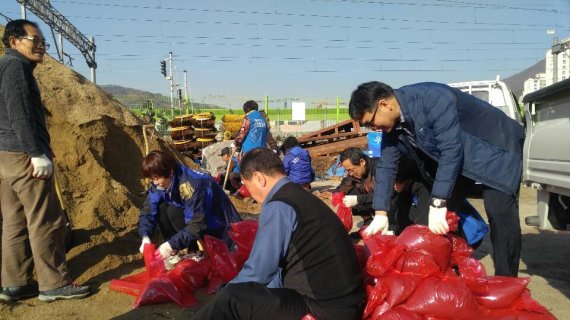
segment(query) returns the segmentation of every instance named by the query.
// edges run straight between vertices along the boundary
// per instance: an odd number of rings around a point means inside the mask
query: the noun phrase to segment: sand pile
[[[140,259],[137,248],[140,240],[135,233],[139,210],[144,198],[139,195],[145,188],[145,182],[141,179],[139,170],[145,150],[142,127],[144,123],[109,95],[86,79],[47,55],[45,61],[36,68],[35,72],[47,111],[49,129],[52,140],[52,147],[55,154],[56,176],[63,190],[63,194],[68,213],[77,232],[77,245],[68,256],[73,276],[80,282],[88,281],[104,272],[109,272],[126,262]],[[149,149],[170,150],[166,142],[153,130],[149,135]],[[181,155],[176,155],[187,164],[196,167]],[[0,56],[5,52],[0,44]],[[0,35],[5,30],[0,25]]]

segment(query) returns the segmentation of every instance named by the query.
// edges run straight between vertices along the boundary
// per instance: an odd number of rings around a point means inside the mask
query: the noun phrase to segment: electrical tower
[[[91,82],[96,83],[95,69],[98,67],[95,58],[96,45],[95,47],[94,37],[88,38],[84,35],[63,15],[53,8],[48,0],[15,0],[23,6],[22,11],[22,15],[25,20],[25,8],[27,8],[54,30],[64,37],[80,51],[85,58],[87,64],[91,70]],[[60,40],[58,51],[58,55],[61,52],[62,56],[63,54],[62,44]]]

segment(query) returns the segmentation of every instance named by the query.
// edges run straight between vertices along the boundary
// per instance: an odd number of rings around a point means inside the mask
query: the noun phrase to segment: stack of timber
[[[210,112],[194,114],[188,114],[176,116],[173,120],[169,122],[170,129],[169,134],[172,140],[173,146],[179,151],[195,157],[200,157],[202,149],[216,142],[216,137],[217,131],[214,126],[215,122],[215,116]]]
[[[222,117],[222,121],[221,128],[224,132],[224,139],[227,140],[234,138],[237,134],[240,128],[245,115],[226,114]]]
[[[363,132],[358,122],[350,119],[338,123],[338,124],[330,126],[314,132],[303,135],[297,138],[301,146],[308,151],[312,158],[323,157],[328,157],[337,155],[349,147],[357,147],[363,149],[367,147],[367,132]]]

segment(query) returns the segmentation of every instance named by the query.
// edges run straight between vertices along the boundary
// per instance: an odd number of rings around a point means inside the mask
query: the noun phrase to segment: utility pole
[[[187,70],[184,70],[184,87],[185,105],[185,111],[187,115],[189,112],[189,104],[188,89]],[[193,114],[193,109],[192,112]]]
[[[172,70],[173,72],[172,56],[172,52],[169,52],[169,71],[170,71],[168,79],[169,79],[170,92],[171,110],[171,116],[173,120],[174,118],[174,90],[173,77]]]
[[[24,0],[23,3],[21,5],[21,15],[22,19],[24,19],[25,21],[26,17],[26,13],[25,2]]]

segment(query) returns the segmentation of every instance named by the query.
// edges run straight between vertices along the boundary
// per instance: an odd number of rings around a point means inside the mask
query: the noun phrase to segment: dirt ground
[[[49,304],[41,302],[34,298],[10,304],[0,303],[0,319],[111,319],[132,320],[155,319],[189,319],[197,309],[186,309],[170,304],[132,308],[134,297],[121,293],[110,291],[108,285],[111,279],[142,271],[143,261],[136,254],[132,260],[121,265],[99,273],[90,279],[84,277],[95,263],[77,263],[78,259],[71,259],[70,267],[75,275],[94,288],[94,294],[86,299],[75,301],[59,301]],[[568,244],[570,232],[550,231],[543,231],[524,225],[524,216],[533,215],[536,209],[534,190],[522,187],[520,200],[521,224],[523,232],[523,248],[520,269],[520,277],[531,277],[530,288],[533,297],[547,308],[559,319],[570,319],[569,299],[570,295],[570,269],[566,267],[570,262],[570,251]],[[474,255],[481,259],[489,274],[494,273],[490,256],[491,245],[488,236]],[[125,251],[133,254],[138,246],[136,239],[128,240],[124,239],[115,245],[125,247]],[[481,199],[469,199],[480,212],[484,212]],[[322,181],[317,189],[321,189],[335,185],[335,181]],[[105,250],[111,255],[119,254],[117,247],[107,246]],[[255,203],[241,207],[252,212],[259,208]],[[202,303],[208,300],[208,296],[198,294],[198,299]],[[89,261],[93,258],[86,252],[84,259]],[[244,218],[256,218],[251,214],[245,214]]]
[[[139,210],[144,198],[140,196],[146,184],[140,177],[140,164],[147,149],[168,150],[189,166],[193,166],[192,162],[171,150],[167,142],[151,130],[145,142],[142,122],[110,96],[84,78],[53,59],[46,56],[46,62],[38,66],[35,72],[46,108],[58,180],[63,190],[63,199],[76,232],[76,245],[67,256],[71,276],[79,283],[89,284],[94,294],[83,300],[43,303],[34,298],[12,303],[0,302],[0,319],[188,319],[196,310],[180,308],[171,304],[133,308],[134,297],[124,294],[110,291],[108,285],[111,280],[142,271],[143,262],[139,253],[140,237],[135,233]],[[521,276],[532,276],[530,286],[534,298],[547,307],[558,319],[570,319],[568,304],[570,295],[570,263],[569,232],[541,231],[523,225],[523,248],[521,264]],[[521,195],[521,222],[536,211],[535,192],[523,187]],[[237,209],[247,218],[254,218],[259,209],[259,204],[234,199]],[[476,253],[492,275],[490,244],[487,238]],[[325,159],[314,164],[319,176],[335,159]],[[317,181],[318,189],[334,185],[339,180]],[[480,212],[484,212],[479,199],[473,201]],[[206,301],[208,296],[198,295],[200,302]],[[0,44],[0,56],[4,50]],[[4,31],[0,25],[0,35]]]

